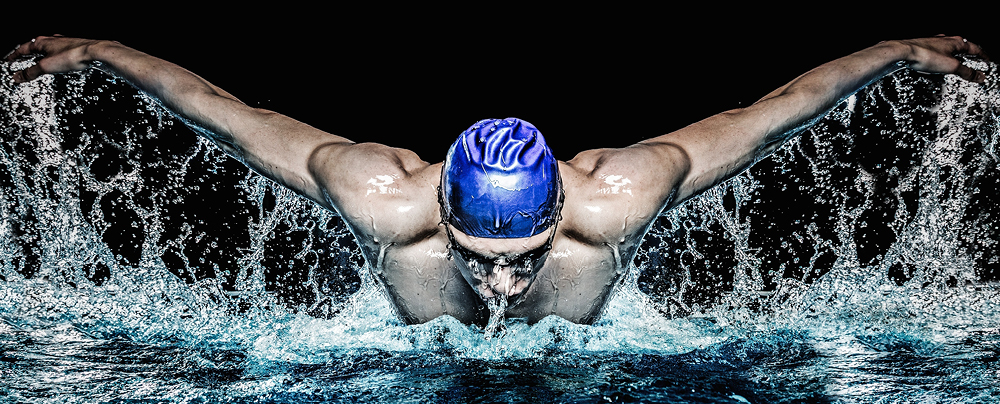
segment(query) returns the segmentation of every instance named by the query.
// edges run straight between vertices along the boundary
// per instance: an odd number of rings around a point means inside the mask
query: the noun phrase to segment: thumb
[[[18,84],[34,80],[35,79],[44,73],[41,67],[36,64],[18,72],[13,73],[13,81]]]
[[[954,73],[960,77],[971,82],[981,83],[985,81],[985,74],[981,72],[971,68],[963,64],[961,64],[955,69]]]

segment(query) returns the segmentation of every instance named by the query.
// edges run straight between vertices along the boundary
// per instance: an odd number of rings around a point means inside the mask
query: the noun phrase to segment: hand
[[[979,46],[961,37],[955,36],[951,37],[937,36],[938,37],[896,41],[909,47],[909,54],[910,68],[919,71],[933,73],[955,74],[966,80],[979,83],[985,82],[985,73],[976,70],[962,64],[956,55],[967,55],[986,61],[990,60]]]
[[[10,62],[18,58],[33,54],[38,54],[44,56],[37,60],[35,65],[23,70],[13,73],[13,79],[15,83],[21,83],[33,80],[44,74],[62,73],[66,72],[86,69],[93,59],[88,52],[90,47],[103,41],[83,39],[69,38],[56,35],[51,37],[38,37],[19,46],[5,57],[6,62]]]

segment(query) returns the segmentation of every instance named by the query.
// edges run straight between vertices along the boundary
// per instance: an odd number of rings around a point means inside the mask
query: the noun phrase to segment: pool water
[[[42,79],[19,87],[2,84],[0,181],[0,402],[268,403],[275,402],[887,402],[995,402],[1000,394],[1000,287],[997,277],[1000,211],[991,200],[997,189],[998,91],[995,65],[986,84],[977,86],[946,77],[897,72],[850,98],[774,155],[729,182],[661,216],[599,323],[583,327],[552,316],[532,326],[510,318],[501,337],[486,339],[482,330],[445,317],[417,326],[403,326],[376,285],[340,219],[256,175],[197,137],[153,100],[99,70]],[[8,83],[11,66],[4,64],[0,82]]]

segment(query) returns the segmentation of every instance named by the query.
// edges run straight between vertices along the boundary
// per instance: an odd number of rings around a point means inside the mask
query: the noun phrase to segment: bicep
[[[420,193],[414,189],[418,187],[414,174],[429,166],[413,152],[374,143],[354,143],[345,138],[322,131],[280,114],[265,110],[243,109],[236,105],[233,111],[216,115],[228,118],[216,121],[222,134],[215,142],[238,158],[257,172],[341,215],[363,233],[373,233],[377,227],[373,218],[386,216],[376,212],[380,209],[396,209],[394,204],[402,203]]]
[[[614,191],[612,181],[627,181],[631,188],[630,205],[642,207],[638,211],[656,213],[673,207],[734,175],[750,164],[768,148],[768,134],[780,130],[774,121],[749,110],[732,110],[713,116],[674,132],[646,140],[625,148],[592,150],[580,154],[569,163],[585,172],[599,186],[610,187],[610,194]]]
[[[693,197],[741,172],[755,162],[771,153],[796,132],[797,128],[788,126],[788,122],[802,122],[804,118],[786,116],[785,111],[794,110],[779,104],[793,102],[795,97],[781,97],[763,100],[751,107],[723,112],[671,133],[642,142],[654,147],[668,147],[682,150],[688,161],[688,167],[677,187],[677,202]]]
[[[215,142],[222,149],[245,164],[256,172],[310,199],[323,203],[322,188],[310,166],[318,153],[342,147],[347,147],[353,143],[346,139],[320,130],[275,112],[247,107],[238,101],[214,100],[200,110],[212,115],[211,126],[205,128],[204,135]]]

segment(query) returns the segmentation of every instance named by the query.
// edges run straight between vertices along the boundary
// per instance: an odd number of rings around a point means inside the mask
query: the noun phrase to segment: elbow
[[[692,153],[682,145],[671,141],[657,141],[653,142],[645,142],[639,144],[650,146],[650,149],[659,154],[658,159],[668,175],[664,178],[669,182],[667,189],[670,195],[666,197],[668,205],[676,201],[678,197],[683,197],[688,193],[684,191],[689,188],[688,184],[698,180],[699,174],[692,158]]]
[[[649,147],[649,149],[659,154],[658,160],[669,166],[671,172],[683,175],[675,175],[678,177],[686,177],[691,173],[692,167],[692,153],[682,145],[668,140],[663,141],[645,141],[638,144]]]

